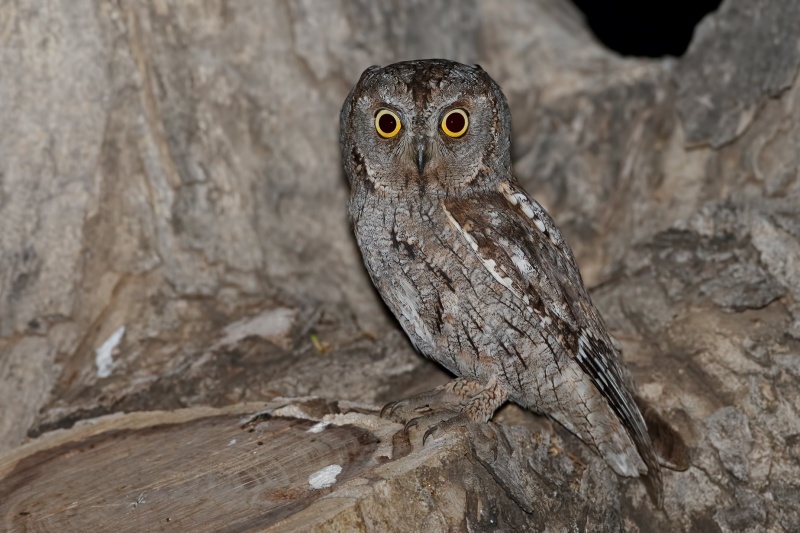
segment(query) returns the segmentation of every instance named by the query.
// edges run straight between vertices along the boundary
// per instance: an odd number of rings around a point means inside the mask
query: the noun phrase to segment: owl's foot
[[[478,394],[485,386],[479,381],[467,378],[457,378],[432,390],[424,392],[406,399],[387,403],[381,411],[380,416],[407,421],[417,415],[439,411],[458,411],[461,406],[472,397]]]
[[[473,380],[469,387],[473,387],[477,383],[477,393],[471,395],[466,402],[460,403],[460,408],[456,411],[449,409],[434,411],[408,421],[403,431],[407,433],[410,428],[417,426],[429,426],[423,435],[422,441],[424,445],[428,438],[438,432],[457,427],[463,427],[471,423],[485,423],[489,421],[495,412],[508,398],[508,392],[493,379],[487,386]]]

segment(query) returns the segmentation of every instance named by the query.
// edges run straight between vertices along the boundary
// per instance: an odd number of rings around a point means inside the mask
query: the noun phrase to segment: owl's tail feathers
[[[644,418],[651,441],[658,461],[661,466],[677,471],[684,471],[689,468],[691,459],[689,450],[680,434],[664,420],[658,412],[637,396],[633,397]]]

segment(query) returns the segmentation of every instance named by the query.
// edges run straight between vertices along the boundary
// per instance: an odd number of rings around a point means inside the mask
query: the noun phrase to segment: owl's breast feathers
[[[442,200],[441,205],[451,226],[467,243],[493,278],[522,302],[540,321],[533,326],[546,329],[559,343],[565,352],[579,364],[622,423],[648,468],[649,485],[656,491],[656,498],[660,499],[661,473],[644,420],[628,387],[615,350],[612,346],[604,325],[584,286],[573,255],[554,222],[544,209],[523,190],[514,184],[505,181],[498,184],[497,191],[465,198]]]

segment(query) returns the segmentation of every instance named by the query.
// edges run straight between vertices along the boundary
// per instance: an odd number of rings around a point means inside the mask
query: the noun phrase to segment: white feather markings
[[[512,261],[522,275],[526,277],[533,275],[534,269],[530,262],[525,255],[525,253],[518,247],[514,246],[512,249],[513,253],[511,257]]]
[[[583,331],[579,337],[578,350],[576,356],[579,362],[593,361],[595,366],[599,367],[600,371],[597,375],[600,387],[606,389],[609,393],[612,386],[619,394],[621,398],[625,397],[618,385],[613,378],[604,354],[592,349],[587,332]]]
[[[510,203],[515,206],[519,206],[525,215],[532,220],[537,229],[543,233],[548,233],[543,222],[536,214],[531,200],[523,193],[514,191],[508,182],[502,182],[498,185],[498,189],[506,199]]]
[[[481,255],[478,243],[455,219],[443,203],[441,206],[447,217],[452,227],[464,238],[481,261],[484,266],[497,281],[511,291],[515,296],[523,301],[528,311],[533,313],[533,309],[529,305],[530,300],[528,295],[521,292],[514,286],[513,281],[510,277],[504,276],[498,271],[498,266],[495,260],[490,258],[485,258]]]

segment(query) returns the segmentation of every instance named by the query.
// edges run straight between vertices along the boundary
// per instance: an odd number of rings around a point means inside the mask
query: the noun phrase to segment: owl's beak
[[[419,140],[416,146],[416,162],[419,174],[422,175],[425,167],[429,160],[429,154],[426,148],[426,144],[425,140]]]

